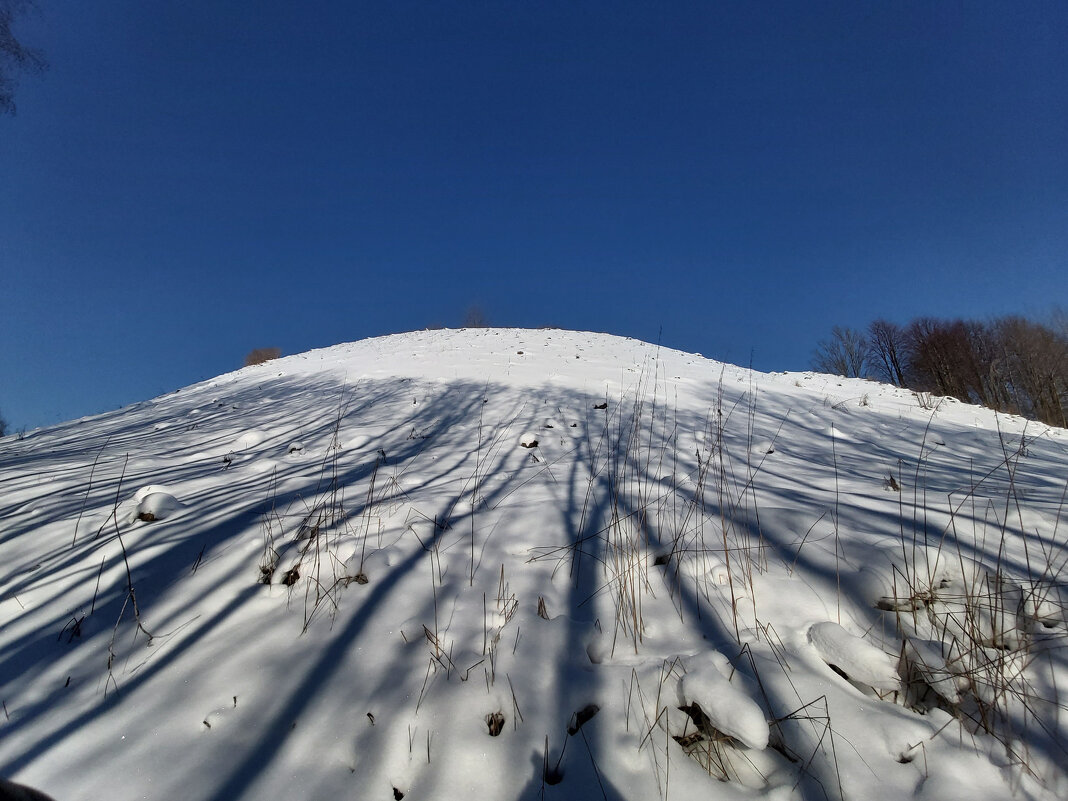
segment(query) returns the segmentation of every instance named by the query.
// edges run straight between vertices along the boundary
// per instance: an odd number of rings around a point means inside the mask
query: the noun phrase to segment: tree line
[[[1048,324],[1013,315],[985,321],[920,317],[903,326],[883,319],[875,320],[864,330],[835,326],[829,338],[819,343],[812,360],[813,369],[848,377],[873,378],[916,391],[952,397],[1000,411],[1024,415],[1055,426],[1068,427],[1068,316],[1056,314]]]

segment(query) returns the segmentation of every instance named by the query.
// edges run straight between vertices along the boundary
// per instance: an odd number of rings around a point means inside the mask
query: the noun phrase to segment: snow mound
[[[587,332],[474,329],[404,333],[286,357],[267,371],[238,371],[126,409],[0,442],[0,775],[63,797],[247,799],[280,795],[307,798],[531,799],[802,798],[896,799],[977,797],[1048,801],[1065,797],[1068,669],[1064,465],[1068,434],[962,404],[923,410],[909,393],[870,382],[756,373],[643,342]]]
[[[807,637],[824,662],[845,674],[850,680],[867,685],[879,691],[890,692],[899,689],[901,684],[893,658],[860,637],[855,636],[836,623],[828,621],[815,624],[809,628]]]
[[[711,657],[690,659],[687,664],[687,672],[680,682],[678,688],[680,703],[684,706],[698,705],[714,728],[752,749],[761,750],[767,747],[770,734],[768,722],[762,708],[744,692],[731,683],[720,671]]]
[[[266,432],[254,429],[243,432],[233,442],[231,447],[233,451],[242,451],[254,448],[266,440],[269,436]]]
[[[165,519],[171,516],[183,506],[170,491],[167,487],[156,485],[150,485],[141,488],[129,499],[120,506],[119,513],[120,520],[128,525],[138,521],[145,522],[152,522]]]

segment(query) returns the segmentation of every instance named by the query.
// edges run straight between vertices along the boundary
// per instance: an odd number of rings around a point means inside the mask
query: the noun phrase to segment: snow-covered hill
[[[66,799],[559,799],[754,798],[853,799],[1062,798],[1067,794],[1065,587],[1068,432],[873,383],[811,374],[762,374],[632,340],[590,333],[483,329],[405,333],[307,353],[241,370],[138,405],[0,441],[0,774]]]

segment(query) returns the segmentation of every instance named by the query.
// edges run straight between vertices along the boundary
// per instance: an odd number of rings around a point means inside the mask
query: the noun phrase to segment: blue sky
[[[0,119],[0,412],[13,428],[43,425],[132,403],[238,367],[254,347],[278,346],[286,353],[431,325],[459,326],[473,304],[495,325],[589,329],[632,336],[766,370],[806,369],[814,345],[836,324],[863,326],[876,317],[1044,315],[1068,299],[1068,3],[536,3],[136,1],[42,2],[15,28],[25,43],[45,50],[51,70],[20,80],[17,115]]]

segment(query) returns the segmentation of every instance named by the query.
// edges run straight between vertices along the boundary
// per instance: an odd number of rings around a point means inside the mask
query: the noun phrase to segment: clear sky
[[[40,2],[15,24],[23,43],[45,50],[51,70],[20,80],[17,116],[0,117],[0,411],[12,428],[47,424],[135,402],[238,367],[253,347],[278,346],[286,353],[432,325],[459,326],[473,304],[495,325],[587,329],[632,336],[765,370],[806,369],[814,345],[834,324],[863,326],[876,317],[1044,315],[1068,299],[1068,3],[894,2],[302,2],[217,0]]]

